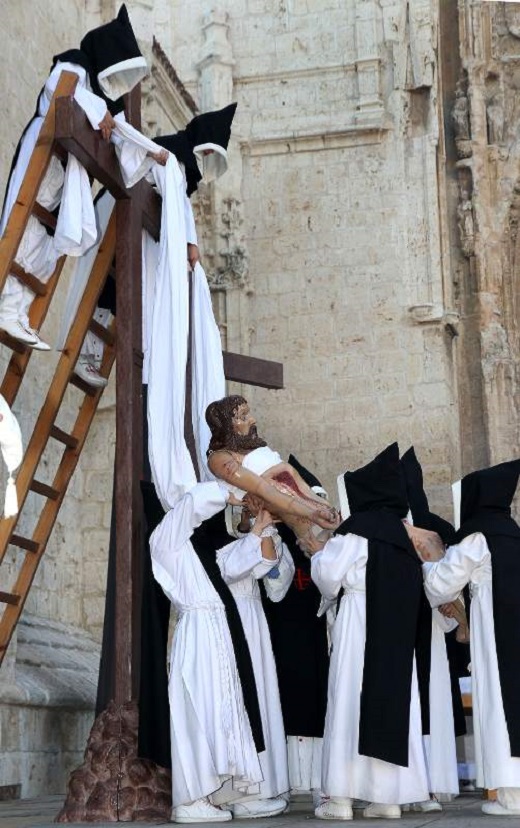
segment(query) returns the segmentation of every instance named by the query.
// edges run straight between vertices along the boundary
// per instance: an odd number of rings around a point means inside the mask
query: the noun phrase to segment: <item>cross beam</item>
[[[56,143],[77,157],[87,171],[104,185],[116,199],[116,285],[118,310],[116,380],[116,465],[115,510],[116,516],[115,637],[114,694],[116,702],[121,703],[137,698],[140,654],[140,620],[141,598],[140,555],[142,543],[142,503],[140,489],[143,449],[142,386],[141,230],[144,226],[156,240],[160,236],[161,199],[147,182],[141,181],[128,191],[124,185],[113,147],[103,141],[98,132],[93,131],[83,112],[71,97],[63,97],[56,100]],[[226,379],[267,388],[283,388],[283,366],[278,363],[225,352],[224,357]],[[128,96],[126,111],[129,122],[140,127],[140,88]],[[188,389],[191,382],[191,372],[188,365],[187,375]]]

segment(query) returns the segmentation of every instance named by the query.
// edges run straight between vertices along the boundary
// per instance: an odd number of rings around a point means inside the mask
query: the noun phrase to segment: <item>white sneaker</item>
[[[394,805],[375,803],[370,803],[364,810],[362,815],[366,818],[379,818],[394,819],[401,818],[401,809],[399,805]]]
[[[12,337],[17,340],[32,347],[36,345],[39,338],[33,333],[26,329],[19,320],[0,320],[0,329],[4,331]]]
[[[47,344],[44,340],[42,340],[39,334],[36,330],[29,326],[22,323],[23,326],[28,333],[35,337],[36,341],[32,346],[35,350],[47,351],[51,351],[51,346]]]
[[[283,797],[277,798],[270,798],[255,800],[251,800],[243,803],[237,802],[231,806],[234,818],[244,819],[265,818],[278,815],[284,812],[287,807],[287,802]]]
[[[221,822],[232,820],[232,813],[228,810],[224,810],[212,805],[206,797],[195,801],[189,804],[178,806],[173,809],[172,820],[177,823]]]
[[[315,810],[315,817],[319,819],[328,820],[353,820],[353,815],[352,800],[348,798],[331,798],[321,803]]]
[[[512,817],[513,816],[520,816],[520,809],[509,809],[502,805],[497,801],[487,801],[482,804],[481,809],[483,813],[488,815]]]
[[[421,812],[425,813],[432,812],[438,812],[443,810],[441,804],[435,797],[431,797],[429,800],[421,801],[423,802],[413,803],[410,807],[410,809],[416,812]]]
[[[100,375],[98,371],[90,361],[88,357],[80,356],[75,367],[74,372],[78,377],[91,386],[97,388],[106,387],[108,380]]]

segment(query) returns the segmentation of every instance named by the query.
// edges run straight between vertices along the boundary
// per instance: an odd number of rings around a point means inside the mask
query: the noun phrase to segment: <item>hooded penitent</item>
[[[453,526],[447,521],[430,511],[428,500],[424,489],[422,469],[412,445],[401,457],[401,464],[404,475],[409,508],[414,526],[437,532],[447,547],[455,542],[455,531]],[[416,649],[417,671],[420,695],[423,732],[425,735],[430,733],[430,703],[429,698],[431,662],[432,614],[431,607],[423,592]],[[450,670],[454,721],[456,735],[463,735],[466,731],[464,714],[454,655],[446,641]],[[468,645],[459,644],[454,646],[464,647]]]
[[[197,190],[198,184],[202,181],[209,183],[222,175],[227,170],[227,149],[230,139],[232,122],[236,111],[237,104],[233,103],[220,110],[205,113],[195,116],[184,130],[172,135],[157,136],[154,141],[175,155],[179,163],[184,165],[187,183],[187,195],[189,196]]]
[[[520,528],[511,515],[511,505],[517,486],[520,473],[520,460],[514,460],[486,469],[473,472],[462,479],[460,487],[460,528],[457,533],[458,542],[478,531],[485,536],[491,557],[494,632],[504,712],[509,736],[511,755],[520,758],[520,671],[518,667],[518,644],[520,637]]]
[[[320,601],[320,594],[310,575],[310,562],[297,544],[295,534],[282,522],[277,527],[281,538],[288,548],[294,561],[295,571],[293,581],[282,601],[275,602],[268,599],[261,583],[263,606],[269,627],[276,664],[285,731],[287,736],[323,737],[327,700],[327,688],[329,663],[326,616],[317,617]],[[288,459],[289,463],[316,493],[326,493],[318,479],[291,454]]]
[[[393,443],[366,466],[343,475],[341,481],[343,509],[348,508],[350,515],[337,530],[337,534],[354,534],[368,539],[368,557],[366,573],[366,638],[359,726],[359,753],[404,767],[408,767],[409,724],[414,653],[422,589],[422,576],[420,563],[402,522],[409,510],[397,443]]]
[[[87,71],[93,91],[109,101],[118,101],[118,112],[123,108],[121,97],[132,90],[148,73],[147,63],[140,50],[131,25],[126,6],[122,5],[116,18],[110,22],[94,29],[87,33],[80,43],[80,50],[73,49],[54,56],[53,67],[57,61],[75,63],[82,66]]]

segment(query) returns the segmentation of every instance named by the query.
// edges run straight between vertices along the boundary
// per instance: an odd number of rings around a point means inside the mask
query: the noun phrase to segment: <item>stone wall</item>
[[[405,448],[413,441],[425,468],[426,481],[436,507],[449,512],[449,481],[460,472],[457,381],[454,346],[457,318],[439,208],[439,91],[437,83],[437,4],[426,0],[286,0],[276,5],[258,0],[237,0],[219,5],[218,14],[201,1],[185,9],[180,1],[174,5],[180,24],[174,33],[173,52],[176,66],[192,92],[207,90],[208,54],[213,54],[213,76],[231,76],[238,107],[233,134],[241,149],[241,179],[234,187],[233,209],[241,215],[239,234],[249,265],[243,288],[228,278],[218,304],[223,314],[228,347],[285,362],[285,391],[276,392],[246,389],[263,433],[285,456],[291,450],[320,475],[335,498],[335,477],[343,468],[363,463],[394,438]],[[209,272],[220,287],[218,250],[210,243]],[[225,216],[229,191],[216,208]]]

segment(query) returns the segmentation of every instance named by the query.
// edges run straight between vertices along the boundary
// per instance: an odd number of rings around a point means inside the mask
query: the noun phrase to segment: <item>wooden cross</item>
[[[56,137],[67,150],[75,155],[89,173],[107,187],[116,200],[116,238],[117,344],[116,379],[116,563],[114,696],[117,703],[121,704],[137,698],[139,673],[141,588],[139,569],[141,542],[142,499],[140,489],[143,450],[142,387],[141,230],[144,226],[157,241],[160,231],[160,198],[148,183],[141,181],[130,190],[125,188],[113,149],[92,130],[83,112],[71,98],[61,98],[56,101]],[[228,380],[269,388],[283,388],[283,367],[280,363],[224,352],[225,375]],[[140,129],[140,88],[128,96],[126,111],[128,121]],[[187,370],[187,401],[191,401],[191,356],[189,356]],[[187,404],[186,420],[187,442],[191,443],[191,412]]]

